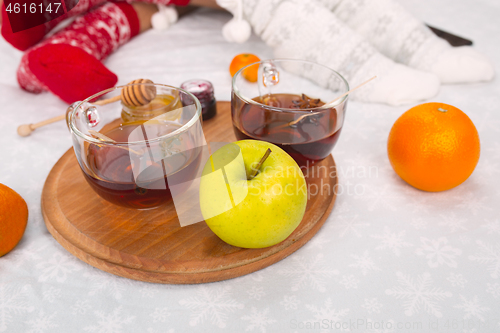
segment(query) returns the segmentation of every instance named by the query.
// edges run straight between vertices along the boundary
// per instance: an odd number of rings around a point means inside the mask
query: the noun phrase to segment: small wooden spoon
[[[154,83],[150,80],[146,79],[137,79],[129,83],[129,85],[122,89],[121,94],[108,99],[97,101],[92,104],[97,105],[104,105],[121,100],[126,106],[135,107],[145,105],[151,102],[156,96],[156,87],[152,85],[144,85],[145,83],[152,84]],[[18,126],[17,132],[19,135],[25,137],[30,135],[35,129],[58,121],[66,119],[66,114],[33,124],[26,124]],[[136,84],[138,85],[131,85]]]

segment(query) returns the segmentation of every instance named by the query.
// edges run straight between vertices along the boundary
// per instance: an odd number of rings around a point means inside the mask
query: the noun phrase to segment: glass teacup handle
[[[279,72],[276,66],[273,61],[269,60],[262,63],[261,68],[262,73],[261,73],[260,77],[262,78],[262,83],[264,87],[269,88],[278,84],[279,82]]]
[[[264,103],[269,105],[273,104],[270,98],[272,93],[272,87],[279,83],[279,73],[278,69],[272,60],[268,60],[263,62],[259,67],[258,74],[258,88],[261,99]]]
[[[80,104],[79,108],[80,109],[76,111],[74,119],[77,121],[83,122],[88,128],[92,128],[98,125],[100,120],[99,112],[95,106],[88,103],[83,103],[80,101],[72,103],[67,109],[66,112],[66,122],[69,128],[70,115],[79,104]]]

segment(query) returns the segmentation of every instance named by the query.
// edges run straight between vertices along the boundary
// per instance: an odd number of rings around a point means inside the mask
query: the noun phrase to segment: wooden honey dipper
[[[121,100],[126,105],[130,107],[135,107],[145,105],[151,102],[156,96],[156,87],[152,85],[142,85],[146,83],[153,84],[152,80],[144,79],[138,79],[131,82],[121,90],[121,94],[108,99],[97,101],[92,104],[97,105],[104,105]],[[65,114],[33,124],[26,124],[18,126],[17,132],[19,135],[25,137],[30,135],[36,129],[55,122],[66,119],[67,115]],[[136,84],[138,85],[131,85]]]

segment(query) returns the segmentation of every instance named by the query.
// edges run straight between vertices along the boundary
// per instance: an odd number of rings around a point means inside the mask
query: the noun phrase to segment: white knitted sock
[[[246,18],[250,23],[256,32],[268,45],[273,47],[276,58],[290,58],[310,60],[327,66],[337,71],[345,77],[352,87],[376,75],[377,79],[352,94],[351,98],[368,102],[377,102],[395,105],[413,103],[433,97],[439,90],[439,79],[433,74],[423,72],[395,63],[381,54],[358,34],[353,31],[336,18],[334,14],[325,7],[315,1],[285,0],[244,0],[244,10]]]
[[[337,17],[351,28],[363,36],[376,48],[383,54],[397,62],[410,66],[417,69],[434,73],[439,77],[442,83],[459,83],[489,81],[494,77],[494,68],[489,60],[470,46],[452,47],[445,41],[434,34],[424,24],[405,9],[395,0],[318,0],[331,10]]]

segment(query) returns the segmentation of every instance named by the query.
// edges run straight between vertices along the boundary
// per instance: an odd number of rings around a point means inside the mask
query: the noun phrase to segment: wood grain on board
[[[71,253],[88,264],[107,272],[132,279],[149,282],[183,284],[213,282],[241,276],[266,267],[288,256],[307,242],[320,228],[327,218],[334,204],[336,194],[333,190],[321,192],[309,198],[305,215],[299,227],[284,241],[274,246],[261,249],[245,249],[232,246],[222,241],[202,222],[181,228],[172,202],[153,210],[137,210],[120,207],[103,200],[87,185],[72,148],[61,157],[52,169],[46,181],[42,195],[42,210],[47,228],[56,240]],[[232,127],[229,102],[217,102],[217,116],[202,124],[207,142],[230,142],[235,141]],[[335,167],[334,159],[330,156],[318,164],[324,172],[306,177],[308,184],[316,184],[322,187],[328,184],[331,190],[336,187],[338,177],[330,177],[329,170]]]

